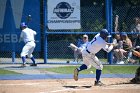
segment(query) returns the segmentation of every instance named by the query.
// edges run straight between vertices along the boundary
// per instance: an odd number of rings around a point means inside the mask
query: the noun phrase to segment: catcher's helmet
[[[107,38],[109,34],[107,30],[108,29],[102,29],[100,32],[100,37],[103,37],[101,38],[106,39]]]

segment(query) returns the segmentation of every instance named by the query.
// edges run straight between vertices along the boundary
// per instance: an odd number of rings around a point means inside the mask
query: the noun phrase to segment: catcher
[[[140,66],[139,66],[136,71],[135,76],[131,81],[130,79],[130,83],[139,84],[140,84]],[[134,55],[140,58],[140,52],[137,51],[133,49],[132,51]],[[139,49],[140,51],[140,46]]]

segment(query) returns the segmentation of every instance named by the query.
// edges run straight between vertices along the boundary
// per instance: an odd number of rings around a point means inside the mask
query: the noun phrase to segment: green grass
[[[21,73],[17,73],[13,71],[6,70],[2,69],[0,69],[0,75],[4,75],[11,74],[19,74]]]
[[[104,74],[135,74],[135,72],[138,67],[139,66],[104,66],[104,68],[102,72]],[[62,67],[48,68],[42,69],[45,70],[52,72],[64,74],[73,74],[74,69],[79,66],[62,66]],[[91,68],[87,70],[82,71],[79,73],[84,74],[88,74],[91,72],[89,71],[93,71],[94,74],[96,70],[94,69],[96,68],[91,67],[93,68]]]

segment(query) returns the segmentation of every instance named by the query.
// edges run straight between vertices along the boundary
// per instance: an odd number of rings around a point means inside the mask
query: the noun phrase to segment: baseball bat
[[[119,17],[120,16],[116,15],[115,20],[115,30],[114,28],[115,32],[118,32],[118,21]]]

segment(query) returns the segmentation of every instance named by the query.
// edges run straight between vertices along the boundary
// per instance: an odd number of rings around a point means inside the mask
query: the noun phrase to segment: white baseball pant
[[[36,45],[34,41],[30,41],[32,42],[27,42],[23,48],[21,53],[21,57],[25,57],[26,55],[30,58],[34,56],[32,54]]]
[[[82,53],[83,61],[85,65],[89,68],[92,66],[99,70],[102,70],[103,69],[103,65],[102,64],[96,56],[95,54],[90,54],[85,50],[83,50]]]

